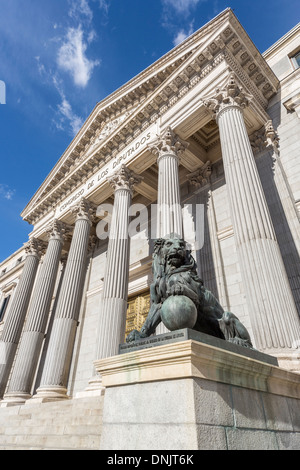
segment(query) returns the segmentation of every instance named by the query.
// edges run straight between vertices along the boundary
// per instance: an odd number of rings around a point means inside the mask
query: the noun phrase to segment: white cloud
[[[93,18],[93,13],[91,9],[87,0],[71,0],[71,4],[69,12],[69,16],[74,19],[79,19],[79,18],[83,19],[83,16],[89,22],[91,22]]]
[[[11,189],[5,184],[0,184],[0,196],[1,196],[8,200],[11,200],[15,192],[16,191]]]
[[[68,101],[63,91],[62,86],[58,79],[54,75],[53,79],[53,83],[59,94],[61,99],[61,103],[57,105],[57,109],[56,113],[57,115],[57,119],[52,119],[57,129],[64,131],[67,123],[70,127],[70,132],[72,136],[76,135],[82,126],[83,124],[83,119],[76,114],[73,110],[71,105]]]
[[[189,13],[190,9],[196,6],[199,2],[204,0],[162,0],[163,6],[168,9],[168,8],[172,8],[178,13]]]
[[[102,9],[107,15],[109,8],[110,4],[109,0],[99,0],[99,8]]]
[[[182,30],[180,30],[175,37],[173,41],[174,46],[176,46],[182,42],[183,42],[185,38],[186,40],[187,34]]]
[[[80,25],[78,28],[69,28],[67,34],[65,41],[58,51],[57,59],[57,63],[61,70],[65,71],[70,73],[76,86],[85,88],[91,77],[94,67],[100,64],[99,60],[94,61],[90,60],[86,57],[87,44],[84,40],[82,27]],[[90,41],[95,38],[94,34],[87,39]]]
[[[162,6],[163,7],[162,14],[162,26],[168,30],[173,37],[173,45],[175,46],[182,42],[187,37],[194,31],[193,26],[194,20],[190,21],[193,17],[193,11],[198,5],[207,1],[208,0],[161,0]]]
[[[179,30],[174,38],[173,43],[174,46],[176,46],[182,42],[189,36],[193,33],[194,26],[193,25],[193,21],[189,26],[187,30],[181,29]]]
[[[62,104],[58,105],[58,110],[61,115],[61,120],[60,125],[62,125],[62,121],[66,118],[68,121],[73,135],[76,135],[82,126],[83,124],[83,120],[73,112],[72,108],[70,104],[66,99],[67,98],[63,98],[61,103]]]
[[[37,64],[38,70],[40,75],[42,75],[46,74],[46,70],[44,64],[42,64],[39,56],[36,56],[35,58],[37,62]]]

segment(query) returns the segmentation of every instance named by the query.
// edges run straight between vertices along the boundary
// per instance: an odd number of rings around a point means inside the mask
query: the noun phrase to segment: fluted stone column
[[[173,233],[183,237],[182,208],[181,209],[180,189],[178,169],[181,153],[187,148],[188,144],[180,139],[169,126],[161,135],[157,140],[149,144],[149,150],[157,156],[158,170],[158,188],[157,211],[157,224],[156,237],[161,238]]]
[[[129,219],[129,208],[131,203],[133,187],[143,179],[131,171],[125,165],[108,180],[114,189],[114,205],[110,230],[106,267],[103,290],[100,320],[97,356],[101,358],[109,357],[119,353],[119,344],[124,342],[126,318],[128,290],[129,269],[130,242],[128,233]]]
[[[179,174],[178,170],[181,154],[187,148],[188,144],[179,138],[169,126],[160,136],[157,140],[149,144],[149,150],[157,156],[158,172],[158,187],[157,210],[157,215],[156,238],[162,238],[174,233],[183,239],[183,225],[182,210],[180,194]],[[162,334],[169,331],[161,321],[156,330],[156,334]]]
[[[251,324],[256,348],[272,354],[291,351],[299,343],[300,333],[300,323],[274,230],[245,125],[243,114],[243,110],[253,98],[238,85],[235,75],[231,74],[223,89],[218,89],[213,97],[206,99],[204,104],[214,111],[219,128],[225,176],[237,249],[246,296]]]
[[[37,391],[37,394],[33,396],[33,400],[49,401],[68,398],[67,393],[67,385],[73,350],[80,306],[82,297],[84,275],[86,270],[87,256],[91,224],[91,212],[95,209],[92,209],[88,201],[82,199],[79,204],[73,207],[72,210],[76,215],[76,220],[69,253],[57,305],[47,352],[40,385]]]
[[[56,220],[49,226],[49,244],[40,270],[37,279],[21,340],[19,349],[11,377],[7,392],[4,397],[4,401],[9,404],[22,403],[31,396],[31,390],[37,365],[43,342],[51,303],[56,279],[63,245],[63,236],[65,229],[63,224]]]
[[[41,244],[38,240],[32,239],[25,245],[26,253],[26,258],[22,273],[6,320],[0,341],[0,396],[2,397],[4,393],[12,366],[24,323],[35,279],[38,266],[39,265]]]

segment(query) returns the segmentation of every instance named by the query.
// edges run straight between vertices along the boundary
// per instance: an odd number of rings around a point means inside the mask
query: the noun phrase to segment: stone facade
[[[290,371],[300,372],[300,303],[299,222],[300,200],[299,164],[300,102],[300,69],[296,67],[292,57],[300,50],[300,26],[296,27],[261,56],[231,10],[227,9],[174,49],[96,106],[81,130],[22,212],[22,218],[34,226],[27,243],[0,265],[0,347],[1,407],[104,394],[102,376],[94,369],[94,361],[114,356],[125,337],[127,302],[138,296],[149,297],[153,239],[175,231],[189,242],[204,284],[219,300],[224,309],[234,312],[247,328],[257,349],[278,358],[281,367]],[[137,233],[128,233],[129,223],[139,227]],[[111,223],[110,240],[105,235],[107,222]],[[166,331],[161,325],[156,333]]]
[[[96,366],[102,374],[106,391],[103,412],[102,432],[100,448],[106,450],[205,450],[270,450],[299,449],[300,443],[299,422],[299,375],[249,357],[243,357],[230,352],[215,348],[213,340],[210,345],[197,343],[192,340],[178,343],[168,344],[96,361]]]

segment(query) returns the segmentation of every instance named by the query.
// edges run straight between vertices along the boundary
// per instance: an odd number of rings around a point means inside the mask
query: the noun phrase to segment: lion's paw
[[[126,338],[126,341],[127,343],[136,341],[140,339],[145,337],[145,335],[144,335],[137,330],[132,330],[128,335]]]

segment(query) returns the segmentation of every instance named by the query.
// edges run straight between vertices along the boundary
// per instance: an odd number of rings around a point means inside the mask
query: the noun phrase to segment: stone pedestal
[[[103,384],[106,388],[104,404],[101,450],[257,450],[300,449],[300,375],[281,369],[275,365],[243,355],[215,346],[213,337],[211,344],[190,340],[165,345],[119,355],[95,362],[96,369],[102,376]]]

